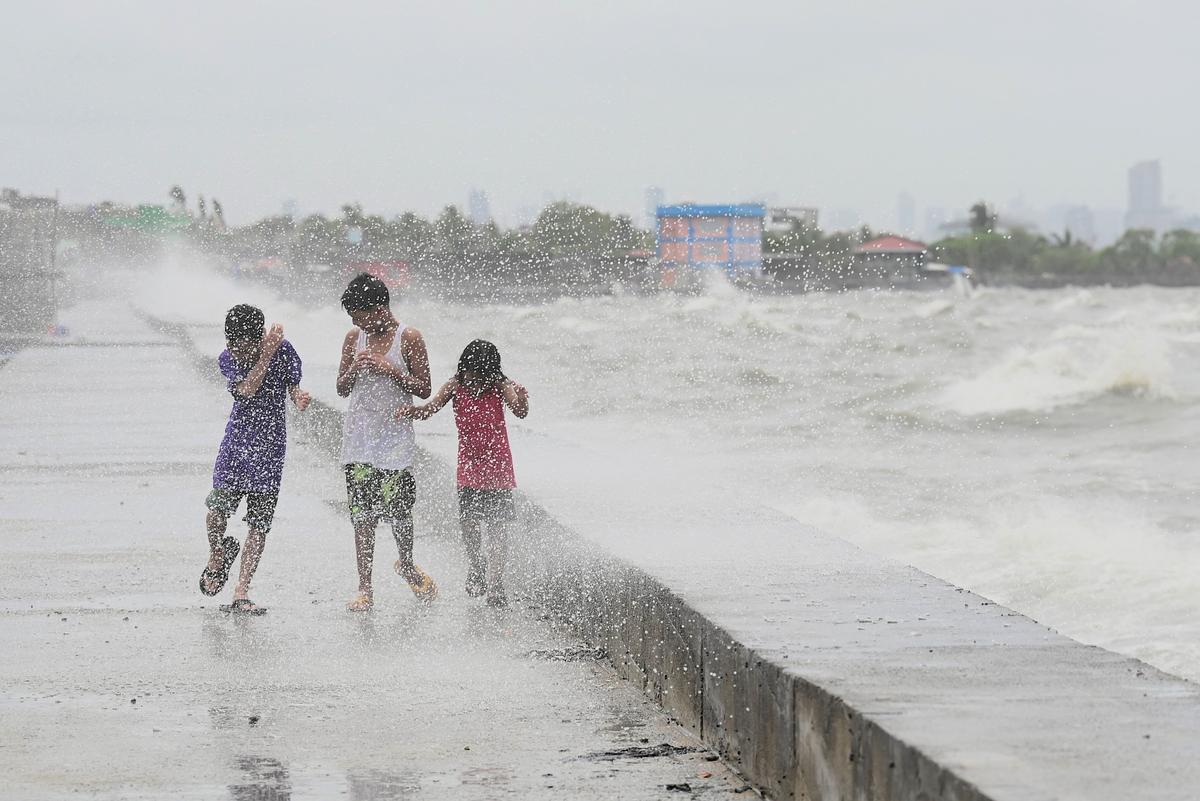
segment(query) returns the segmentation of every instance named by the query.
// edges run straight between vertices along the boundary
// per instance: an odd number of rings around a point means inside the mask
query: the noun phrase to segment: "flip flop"
[[[240,548],[240,544],[235,538],[226,536],[222,541],[223,555],[223,562],[220,570],[212,570],[207,567],[202,571],[199,584],[201,592],[207,596],[214,596],[218,594],[228,581],[229,570],[237,558]],[[210,591],[207,585],[214,582],[216,588]]]
[[[229,605],[224,605],[220,607],[221,611],[237,614],[255,615],[256,616],[266,614],[267,609],[257,605],[248,598],[236,599]]]
[[[373,601],[372,597],[364,593],[360,593],[347,606],[348,611],[355,612],[363,612],[370,611],[373,607]]]
[[[424,603],[429,603],[436,599],[438,595],[437,585],[431,577],[414,564],[413,571],[417,574],[418,578],[416,582],[411,581],[404,573],[399,559],[394,564],[394,571],[407,582],[417,599]]]

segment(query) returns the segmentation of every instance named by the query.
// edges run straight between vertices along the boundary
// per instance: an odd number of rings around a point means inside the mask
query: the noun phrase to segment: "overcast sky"
[[[973,2],[966,0],[847,2],[501,2],[272,3],[243,1],[63,2],[1,0],[0,184],[38,192],[60,191],[68,203],[105,199],[164,203],[170,184],[220,199],[234,223],[277,211],[291,197],[305,213],[356,200],[372,211],[434,213],[448,202],[463,205],[472,186],[486,190],[503,222],[553,194],[640,216],[646,186],[664,186],[668,200],[733,201],[765,196],[782,204],[859,209],[874,223],[892,224],[898,192],[908,190],[920,204],[960,208],[981,197],[1002,204],[1017,196],[1036,207],[1071,201],[1124,208],[1126,170],[1135,160],[1161,158],[1169,202],[1200,211],[1200,52],[1196,38],[1200,11],[1190,2]]]

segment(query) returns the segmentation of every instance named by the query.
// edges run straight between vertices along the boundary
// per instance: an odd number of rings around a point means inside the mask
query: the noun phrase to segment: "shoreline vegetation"
[[[354,264],[403,263],[408,277],[480,295],[510,287],[552,287],[565,292],[596,292],[618,283],[634,289],[656,290],[665,284],[655,261],[655,234],[637,226],[628,215],[613,215],[583,204],[559,201],[546,206],[528,227],[502,228],[494,222],[473,223],[453,204],[430,220],[409,211],[391,218],[365,212],[360,204],[345,204],[337,215],[272,215],[243,226],[226,226],[220,201],[199,199],[192,210],[182,187],[171,188],[171,206],[123,206],[111,203],[57,211],[58,242],[67,260],[145,262],[158,258],[165,241],[183,242],[237,270],[289,276],[290,282],[331,273],[339,278]],[[1019,227],[1004,227],[987,203],[975,203],[956,232],[928,245],[925,261],[969,267],[980,284],[1044,289],[1072,285],[1200,286],[1200,233],[1185,228],[1158,234],[1150,230],[1130,229],[1108,247],[1095,248],[1065,232],[1048,236]],[[942,285],[910,264],[890,266],[865,261],[854,252],[857,245],[888,232],[864,226],[854,230],[826,232],[797,221],[787,230],[763,233],[764,276],[746,283],[782,292],[858,288],[905,288]]]

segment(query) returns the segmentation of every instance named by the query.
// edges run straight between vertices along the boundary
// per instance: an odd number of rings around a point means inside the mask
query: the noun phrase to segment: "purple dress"
[[[243,398],[236,394],[235,386],[243,380],[254,365],[239,366],[227,349],[220,354],[219,365],[234,399],[226,429],[217,457],[213,474],[213,488],[256,493],[278,493],[281,481],[286,447],[286,416],[285,405],[288,388],[300,384],[302,372],[301,359],[291,344],[285,339],[271,361],[262,384],[254,396]]]

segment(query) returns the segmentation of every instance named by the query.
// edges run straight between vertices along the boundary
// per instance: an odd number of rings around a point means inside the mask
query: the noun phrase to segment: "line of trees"
[[[206,250],[239,260],[275,257],[294,267],[319,264],[337,266],[354,261],[404,260],[422,272],[447,280],[503,281],[536,275],[549,282],[563,277],[602,278],[614,263],[654,249],[654,233],[638,228],[627,215],[612,215],[586,205],[559,201],[544,208],[529,227],[505,230],[494,223],[475,225],[451,204],[431,220],[409,212],[390,218],[365,212],[360,204],[345,204],[338,215],[272,216],[242,227],[227,228],[219,202],[212,198],[208,209],[200,198],[199,214],[189,214],[185,191],[177,185],[170,190],[173,214],[160,207],[137,207],[137,215],[112,204],[98,204],[85,213],[65,213],[59,231],[119,258],[152,253],[165,222],[184,221],[179,233]],[[1200,233],[1182,228],[1159,235],[1147,230],[1130,230],[1108,247],[1095,248],[1066,232],[1047,236],[1015,226],[1005,227],[991,208],[982,201],[971,207],[962,232],[930,244],[930,260],[971,266],[985,281],[1034,285],[1076,282],[1200,284]],[[764,233],[763,248],[770,269],[833,277],[851,275],[856,268],[855,247],[881,233],[864,226],[854,230],[828,232],[797,222],[788,231]],[[157,216],[142,213],[148,209],[163,212]]]
[[[1108,247],[1095,248],[1073,236],[1070,231],[1046,236],[1017,227],[1001,231],[996,216],[985,203],[973,205],[969,218],[970,229],[967,233],[942,239],[931,246],[931,256],[937,261],[970,266],[988,279],[1028,283],[1081,281],[1123,284],[1148,281],[1167,284],[1188,284],[1200,281],[1200,233],[1186,229],[1170,230],[1160,236],[1151,230],[1130,229]]]
[[[477,272],[477,268],[515,261],[542,262],[563,259],[614,259],[652,246],[652,235],[635,227],[626,215],[611,215],[585,205],[561,202],[547,206],[528,229],[502,229],[495,223],[473,224],[452,204],[431,221],[409,211],[391,219],[365,212],[359,204],[344,205],[339,216],[310,215],[297,220],[289,216],[273,216],[230,232],[230,242],[235,251],[282,257],[299,264],[336,263],[349,259],[370,260],[401,259],[447,277],[458,271]]]
[[[763,232],[763,252],[770,262],[778,262],[778,270],[790,272],[797,271],[835,276],[844,275],[853,270],[855,262],[854,250],[859,245],[879,235],[866,225],[854,230],[825,232],[818,228],[795,221],[789,230]]]
[[[1130,229],[1108,247],[1095,248],[1066,231],[1048,236],[1017,226],[1005,227],[989,205],[979,201],[969,209],[965,232],[940,239],[928,247],[931,261],[969,266],[986,281],[1035,285],[1075,282],[1126,284],[1145,282],[1182,285],[1200,283],[1200,232],[1187,229],[1172,230],[1159,235],[1150,230]],[[855,271],[855,247],[882,234],[865,226],[851,231],[826,232],[797,223],[789,231],[764,233],[763,252],[795,270],[798,265],[809,274],[843,276]]]

